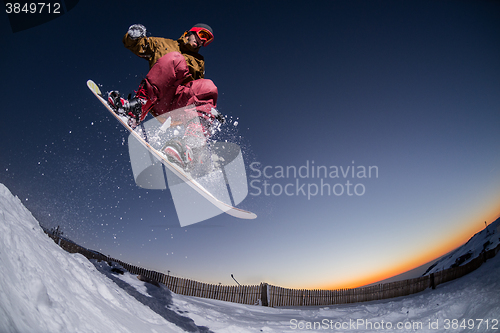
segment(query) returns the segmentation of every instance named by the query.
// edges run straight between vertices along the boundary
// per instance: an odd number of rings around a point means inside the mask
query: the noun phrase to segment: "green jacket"
[[[170,39],[155,37],[143,37],[136,39],[130,38],[127,32],[123,39],[124,46],[138,56],[147,60],[151,69],[156,62],[163,56],[171,52],[180,52],[184,57],[190,70],[191,77],[183,82],[185,83],[189,81],[204,78],[204,57],[198,53],[188,50],[185,44],[187,44],[185,33],[177,41]]]

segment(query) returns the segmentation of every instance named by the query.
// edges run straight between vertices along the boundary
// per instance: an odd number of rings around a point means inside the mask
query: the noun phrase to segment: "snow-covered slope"
[[[450,332],[469,331],[473,324],[474,332],[491,332],[500,330],[500,255],[488,261],[477,270],[462,278],[411,296],[388,300],[337,306],[297,308],[272,308],[236,304],[173,294],[164,286],[157,286],[138,280],[136,276],[126,272],[119,274],[118,267],[110,267],[106,263],[90,262],[79,254],[69,254],[61,249],[43,233],[38,223],[17,198],[13,197],[7,188],[0,183],[0,333],[15,332],[178,332],[182,331],[197,332],[237,333],[244,332],[295,332],[303,330],[309,332],[339,331],[362,332]]]
[[[97,271],[93,265],[82,255],[67,253],[58,246],[43,232],[38,223],[18,199],[14,197],[4,185],[0,183],[0,332],[132,332],[180,332],[180,329],[134,299],[109,279]]]
[[[473,236],[468,242],[435,263],[430,267],[428,269],[424,275],[432,273],[453,267],[463,265],[480,255],[482,251],[487,251],[496,248],[500,243],[500,218],[499,218],[484,229]]]

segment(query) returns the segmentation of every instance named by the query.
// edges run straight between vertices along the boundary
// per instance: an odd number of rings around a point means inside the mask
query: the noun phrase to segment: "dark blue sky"
[[[60,226],[67,236],[79,243],[132,263],[200,281],[231,284],[233,272],[241,283],[256,284],[262,281],[287,287],[311,288],[360,284],[417,266],[452,249],[500,213],[500,94],[500,2],[490,1],[267,1],[232,2],[80,1],[72,10],[51,22],[13,34],[5,13],[0,25],[3,50],[1,63],[4,125],[0,135],[0,182],[10,188],[45,226]],[[181,229],[169,191],[149,191],[136,187],[128,159],[127,134],[88,91],[85,80],[92,79],[108,90],[133,91],[148,71],[148,64],[124,48],[121,40],[130,24],[143,23],[151,35],[175,39],[198,21],[212,25],[216,41],[200,52],[207,58],[206,74],[219,88],[219,111],[238,120],[237,134],[244,153],[250,194],[240,207],[257,212],[258,220],[242,221],[224,215]],[[274,171],[287,166],[311,165],[328,167],[377,166],[378,178],[323,178],[328,184],[362,184],[363,195],[319,195],[312,196],[277,194],[288,185],[320,186],[322,178],[266,178],[254,169]],[[275,192],[265,196],[265,180]]]

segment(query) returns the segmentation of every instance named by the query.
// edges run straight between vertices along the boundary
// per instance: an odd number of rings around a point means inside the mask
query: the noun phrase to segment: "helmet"
[[[199,23],[195,25],[189,30],[190,33],[194,33],[199,37],[202,42],[202,45],[205,46],[209,45],[213,40],[214,38],[213,31],[211,27],[207,25],[202,23]]]

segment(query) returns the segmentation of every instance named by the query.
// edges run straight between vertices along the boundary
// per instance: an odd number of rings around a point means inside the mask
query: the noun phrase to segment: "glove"
[[[146,36],[146,27],[140,24],[135,24],[131,26],[130,26],[128,30],[128,34],[130,38],[135,40],[136,39],[141,38]]]

